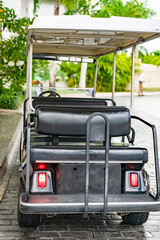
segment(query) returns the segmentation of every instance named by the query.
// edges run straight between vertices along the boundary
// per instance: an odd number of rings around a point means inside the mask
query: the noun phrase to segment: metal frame
[[[135,63],[135,53],[136,45],[133,45],[132,50],[132,65],[131,80],[131,89],[130,104],[130,110],[132,110],[134,105],[134,79]],[[116,59],[117,51],[115,51],[114,54],[113,69],[113,76],[112,91],[112,99],[115,99],[115,86],[116,70]]]
[[[57,17],[54,16],[50,17],[38,17],[29,28],[28,37],[28,43],[33,35],[33,43],[36,48],[35,53],[49,52],[47,45],[52,43],[53,54],[58,53],[56,54],[87,56],[97,57],[112,53],[118,50],[122,50],[130,47],[135,44],[139,44],[156,38],[160,36],[160,30],[159,26],[160,22],[152,20],[117,17],[112,17],[105,19],[94,18],[87,16],[59,16],[57,25]],[[68,51],[68,46],[75,48]],[[46,48],[43,52],[42,48]],[[86,51],[85,48],[90,48]],[[58,49],[55,47],[58,46]]]
[[[151,124],[139,117],[135,116],[131,116],[131,119],[135,119],[140,121],[151,128],[152,130],[153,138],[154,154],[155,164],[156,180],[157,191],[156,196],[152,196],[157,200],[158,200],[160,196],[160,176],[159,163],[158,148],[157,133],[156,128],[155,126]]]
[[[33,46],[32,42],[30,45],[27,60],[28,58],[27,65],[27,86],[29,86],[29,89],[28,87],[27,92],[26,97],[29,98],[29,111],[26,111],[29,113],[34,111],[34,109],[32,105],[32,68],[33,47]],[[132,66],[131,83],[131,94],[130,105],[130,109],[131,111],[134,105],[134,80],[135,62],[135,51],[136,45],[134,45],[132,49]],[[114,101],[115,97],[115,87],[116,69],[116,59],[117,51],[115,51],[114,54],[113,72],[113,76],[112,93],[112,98]],[[99,58],[98,56],[96,61],[95,76],[94,87],[93,94],[94,99],[96,96],[97,75],[98,71],[98,66]]]
[[[138,120],[150,127],[151,127],[153,135],[154,154],[156,177],[156,189],[157,191],[156,196],[151,195],[150,200],[145,201],[145,197],[143,201],[134,203],[134,201],[128,202],[127,201],[114,203],[116,202],[108,202],[108,174],[109,152],[109,120],[104,114],[100,113],[94,113],[88,118],[87,125],[86,153],[86,158],[85,193],[85,200],[83,197],[83,201],[77,200],[74,204],[69,202],[70,203],[63,202],[59,204],[58,202],[50,203],[41,203],[37,205],[33,203],[28,202],[30,195],[29,196],[30,173],[30,137],[31,133],[30,118],[30,113],[34,110],[32,106],[32,70],[33,48],[33,42],[32,35],[29,35],[29,39],[27,59],[27,84],[28,88],[26,94],[27,98],[24,104],[25,108],[27,104],[27,152],[26,173],[25,194],[21,194],[20,204],[21,210],[25,212],[29,212],[36,208],[36,211],[41,213],[41,211],[48,212],[52,212],[53,205],[57,210],[57,212],[65,212],[71,209],[78,210],[74,212],[82,211],[81,210],[82,207],[86,218],[91,210],[98,211],[103,211],[105,217],[107,213],[107,208],[111,211],[130,211],[128,210],[135,211],[135,210],[139,211],[143,210],[150,211],[150,209],[155,210],[160,210],[160,185],[159,162],[157,136],[157,135],[155,126],[136,116],[131,116],[132,119]],[[90,138],[90,134],[91,120],[97,116],[104,118],[105,122],[105,178],[104,182],[105,186],[104,191],[104,195],[101,199],[101,201],[89,202],[89,164],[92,162],[89,160]],[[124,47],[120,46],[115,49],[112,49],[105,54],[105,51],[103,54],[91,55],[97,57],[95,73],[95,77],[93,97],[96,97],[96,87],[97,81],[98,63],[99,57],[107,54],[114,53],[113,78],[112,100],[112,104],[115,105],[115,88],[116,66],[116,55],[118,50],[122,50],[132,46],[132,64],[131,87],[131,94],[130,109],[134,108],[133,107],[134,101],[134,81],[135,59],[135,51],[136,45],[149,40],[159,37],[160,33],[158,32],[151,36],[145,39],[133,39],[135,43],[130,43]],[[92,46],[94,49],[101,48],[107,49],[108,47],[104,45],[100,46]],[[26,116],[26,112],[24,115],[24,125],[25,127]],[[126,198],[131,200],[130,196],[121,196]],[[66,47],[77,47],[72,45],[66,45]],[[143,198],[144,195],[139,195],[139,199]],[[41,196],[43,201],[45,198],[46,196]],[[84,46],[80,46],[85,48],[91,46]],[[40,196],[33,196],[35,199]],[[114,36],[114,40],[119,37]],[[109,48],[115,47],[110,45]],[[43,210],[39,209],[43,206]],[[62,207],[62,211],[60,211],[60,207]],[[33,30],[32,28],[30,34]],[[127,40],[129,38],[126,36]]]
[[[67,214],[74,213],[84,213],[84,209],[85,205],[84,200],[84,194],[70,195],[42,195],[36,194],[38,195],[33,195],[33,194],[29,196],[30,201],[25,202],[25,195],[21,193],[20,200],[20,211],[24,213],[41,214],[58,214],[69,213]],[[160,201],[156,201],[153,197],[149,195],[144,193],[140,194],[136,194],[123,194],[115,196],[116,195],[109,195],[108,202],[108,212],[120,212],[124,213],[133,212],[141,212],[160,211]],[[88,207],[89,212],[96,212],[100,213],[104,211],[104,198],[103,194],[91,194],[90,197],[91,201],[89,203],[89,209]]]
[[[29,174],[30,170],[30,137],[31,133],[29,132],[31,132],[30,119],[30,115],[28,115],[27,118],[27,152],[26,167],[26,182],[25,191],[26,189],[25,195],[25,199],[27,203],[29,196],[29,188],[30,176],[30,172]]]
[[[117,51],[114,52],[114,57],[113,70],[113,77],[112,90],[112,99],[115,99],[115,84],[116,70],[116,59]]]
[[[26,128],[26,109],[27,103],[29,99],[30,98],[26,98],[23,104],[23,133],[24,131],[25,126]]]
[[[54,196],[54,200],[42,195],[33,196],[29,194],[29,183],[30,179],[29,175],[30,165],[30,119],[28,114],[27,119],[27,152],[26,173],[25,194],[21,194],[20,204],[20,208],[22,212],[27,213],[39,213],[43,214],[48,213],[57,213],[82,212],[82,209],[84,209],[84,216],[87,217],[89,212],[103,212],[105,217],[107,213],[107,208],[109,212],[118,211],[124,212],[145,211],[158,211],[160,208],[160,187],[159,164],[157,136],[157,135],[155,126],[140,118],[136,116],[131,116],[131,119],[135,119],[140,121],[152,129],[154,150],[155,164],[156,178],[157,192],[155,196],[150,193],[151,199],[148,194],[129,195],[123,194],[117,195],[118,201],[113,201],[115,198],[109,195],[109,202],[108,199],[108,174],[109,152],[109,121],[107,117],[102,113],[97,112],[90,115],[87,122],[86,154],[86,162],[85,189],[85,197],[82,202],[82,194],[74,197],[71,194],[69,203],[66,195],[58,196],[60,195]],[[94,196],[89,194],[89,163],[92,163],[89,159],[90,140],[91,130],[91,120],[97,116],[103,117],[106,123],[105,126],[105,161],[102,162],[105,163],[105,178],[104,182],[105,186],[103,199],[102,194],[98,194]],[[35,203],[28,201],[30,197],[35,198]],[[94,201],[91,200],[95,197]],[[90,201],[88,200],[90,195]],[[73,203],[71,202],[73,199]]]
[[[88,215],[88,210],[89,192],[89,157],[90,143],[91,125],[91,120],[95,117],[99,116],[103,118],[105,121],[105,131],[104,135],[105,143],[105,169],[104,188],[104,216],[108,215],[107,214],[108,195],[108,174],[109,156],[109,128],[110,124],[108,118],[104,114],[100,112],[97,112],[90,115],[87,121],[87,127],[86,146],[86,159],[85,178],[85,210],[84,215],[87,219]]]
[[[130,109],[131,111],[134,105],[134,78],[135,64],[135,53],[136,45],[133,45],[132,50],[132,67],[131,82],[131,98],[130,105]]]
[[[96,65],[95,74],[94,88],[93,96],[95,99],[96,95],[96,91],[97,79],[98,67],[99,57],[97,57]]]

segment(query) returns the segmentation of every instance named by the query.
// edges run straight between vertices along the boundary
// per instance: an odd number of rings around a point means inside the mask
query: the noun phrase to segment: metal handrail
[[[99,116],[103,118],[105,121],[105,130],[104,134],[105,138],[105,167],[104,192],[104,216],[108,215],[107,214],[108,196],[108,175],[109,157],[109,126],[110,124],[107,116],[100,112],[97,112],[90,115],[87,121],[87,126],[86,145],[86,159],[85,178],[85,202],[84,217],[87,218],[88,216],[88,208],[89,190],[89,154],[90,146],[91,120],[95,117]]]
[[[153,140],[154,152],[155,166],[156,180],[157,192],[155,198],[157,200],[159,199],[160,195],[160,181],[159,166],[159,161],[158,150],[158,146],[157,133],[156,128],[155,126],[151,124],[139,117],[135,116],[131,116],[132,119],[135,119],[140,121],[146,125],[152,128]]]

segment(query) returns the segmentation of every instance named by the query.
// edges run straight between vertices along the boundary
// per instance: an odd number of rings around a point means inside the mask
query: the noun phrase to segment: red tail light
[[[48,169],[47,168],[46,164],[41,163],[37,165],[37,169],[42,170]]]
[[[46,187],[47,185],[47,174],[43,172],[39,173],[38,174],[38,187]]]
[[[138,174],[136,173],[130,173],[130,183],[131,187],[138,187]]]

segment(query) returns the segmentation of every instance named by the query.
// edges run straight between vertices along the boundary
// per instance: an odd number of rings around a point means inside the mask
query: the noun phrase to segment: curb
[[[2,199],[8,184],[9,179],[10,179],[15,162],[19,149],[20,141],[22,126],[22,117],[14,133],[10,143],[7,150],[6,155],[5,154],[3,165],[1,169],[0,170],[0,202]]]
[[[3,114],[17,114],[22,115],[22,105],[20,108],[16,110],[8,109],[0,109],[0,113]]]

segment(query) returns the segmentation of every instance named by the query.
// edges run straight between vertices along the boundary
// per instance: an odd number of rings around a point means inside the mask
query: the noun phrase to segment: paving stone
[[[13,210],[7,210],[1,209],[0,211],[0,215],[11,215],[13,212]]]
[[[106,225],[105,220],[81,220],[79,221],[80,225],[105,225],[105,223]]]
[[[109,225],[107,226],[98,226],[100,231],[103,232],[112,232],[123,231],[130,232],[135,231],[130,227],[132,226],[126,225],[128,226],[124,225]]]
[[[56,226],[48,225],[50,226],[45,225],[41,225],[39,228],[40,231],[68,231],[68,227],[66,226]]]
[[[93,232],[94,237],[99,238],[109,237],[107,238],[111,237],[116,239],[117,238],[123,237],[122,236],[121,232]]]
[[[39,235],[39,237],[54,237],[59,238],[60,236],[58,232],[56,231],[42,231],[38,233]],[[66,231],[66,233],[67,233],[67,232]]]
[[[127,238],[129,236],[130,237],[141,238],[146,237],[150,237],[150,239],[153,235],[149,232],[128,232],[130,233],[126,232],[122,232],[122,236]]]
[[[131,228],[135,231],[141,231],[146,232],[144,231],[149,232],[156,232],[160,231],[160,226],[158,225],[144,225],[143,227],[141,226],[131,226]]]
[[[24,233],[20,232],[6,232],[2,231],[4,232],[0,232],[0,237],[6,239],[9,237],[15,238],[16,237],[24,236]]]
[[[91,237],[92,236],[92,232],[88,231],[82,232],[84,231],[78,231],[80,232],[76,231],[73,231],[75,232],[71,231],[69,232],[60,232],[60,236],[63,237],[67,237],[65,238],[70,237]]]
[[[14,240],[19,238],[17,238],[10,237],[4,238],[4,237],[0,237],[0,240],[6,240],[4,239],[10,240]]]
[[[153,237],[154,237],[158,238],[158,236],[160,240],[160,231],[157,232],[152,232]]]
[[[81,225],[79,226],[69,226],[70,231],[97,231],[98,230],[98,226],[93,226],[95,225],[91,226],[89,225],[85,226]]]
[[[11,225],[11,220],[0,220],[0,226]]]

